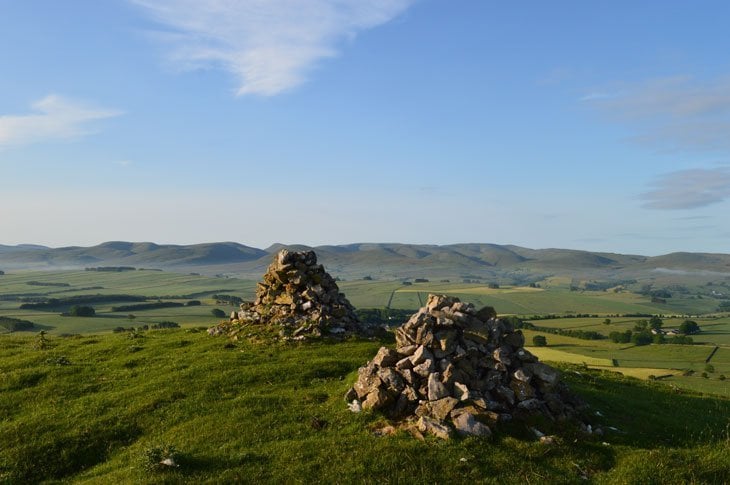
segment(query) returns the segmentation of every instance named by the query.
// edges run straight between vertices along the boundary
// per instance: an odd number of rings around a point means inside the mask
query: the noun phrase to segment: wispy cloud
[[[52,140],[71,139],[94,133],[90,123],[97,120],[118,116],[123,113],[118,111],[93,107],[73,100],[54,95],[50,95],[32,104],[32,113],[21,115],[6,115],[0,116],[0,147],[15,145],[24,145]]]
[[[220,67],[234,74],[238,79],[238,95],[255,94],[265,96],[272,96],[297,86],[306,80],[308,72],[317,61],[337,55],[337,46],[344,40],[351,39],[359,32],[386,23],[406,10],[415,0],[294,0],[130,0],[146,9],[155,19],[174,30],[163,35],[173,45],[172,58],[186,68],[213,66]]]
[[[699,80],[689,76],[676,76],[649,80],[635,85],[613,86],[616,95],[606,96],[593,94],[581,98],[619,121],[634,126],[638,132],[633,141],[672,150],[697,150],[730,151],[730,140],[727,135],[730,129],[730,77],[724,77],[711,80]]]
[[[643,194],[642,198],[646,200],[645,207],[651,209],[674,210],[701,208],[713,204],[718,203],[730,198],[730,166],[711,169],[693,169],[677,171],[663,175],[653,184],[654,189]]]

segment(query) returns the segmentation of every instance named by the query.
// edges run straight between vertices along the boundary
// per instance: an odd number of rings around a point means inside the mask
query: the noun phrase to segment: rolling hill
[[[367,275],[377,279],[437,278],[474,279],[501,282],[527,283],[554,276],[566,276],[580,280],[658,279],[664,282],[679,281],[691,276],[697,282],[730,279],[730,254],[676,253],[653,257],[564,249],[532,249],[512,245],[480,244],[424,245],[389,243],[357,243],[344,245],[327,245],[314,247],[320,259],[332,273],[344,278],[361,278]],[[220,242],[188,245],[157,244],[149,242],[133,242],[113,241],[90,247],[74,247],[52,248],[34,245],[0,246],[0,269],[71,269],[98,266],[128,266],[206,273],[258,278],[271,260],[271,255],[285,247],[295,250],[309,250],[308,246],[275,244],[265,249],[259,249],[232,242]]]

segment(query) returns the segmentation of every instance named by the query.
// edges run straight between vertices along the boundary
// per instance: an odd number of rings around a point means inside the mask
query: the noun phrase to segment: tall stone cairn
[[[359,322],[353,307],[321,264],[317,264],[317,257],[314,251],[294,252],[283,249],[276,254],[261,281],[257,285],[255,302],[242,302],[240,311],[232,312],[229,323],[210,328],[209,334],[214,335],[226,332],[225,327],[249,324],[280,326],[282,337],[298,340],[325,335],[344,336],[363,332],[363,328]]]
[[[358,380],[346,395],[351,408],[380,410],[393,419],[416,424],[419,430],[446,439],[455,431],[461,435],[491,435],[490,426],[538,413],[556,421],[574,417],[584,404],[560,382],[558,372],[524,349],[524,336],[507,322],[499,320],[491,306],[478,311],[474,306],[444,295],[429,295],[426,306],[421,308],[404,324],[396,330],[396,350],[381,347],[375,357],[358,371]]]

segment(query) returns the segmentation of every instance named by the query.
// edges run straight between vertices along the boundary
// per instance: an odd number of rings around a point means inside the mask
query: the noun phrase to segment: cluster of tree
[[[624,280],[619,280],[599,281],[593,280],[583,283],[583,287],[587,290],[592,291],[605,291],[611,288],[619,286],[625,286],[637,283],[636,279],[626,279]]]
[[[136,271],[136,267],[120,266],[105,266],[103,267],[89,267],[85,268],[85,271],[110,272]]]
[[[214,317],[219,318],[224,318],[227,316],[226,312],[220,309],[216,308],[215,308],[211,310],[211,313]]]
[[[185,306],[199,306],[201,305],[201,301],[197,300],[191,300],[187,302],[186,301]]]
[[[215,299],[217,304],[225,304],[235,306],[237,306],[243,303],[243,299],[239,297],[230,295],[220,294],[215,294],[211,297]]]
[[[663,299],[669,298],[673,297],[671,293],[668,289],[664,288],[658,289],[653,289],[651,284],[644,284],[641,288],[637,293],[646,296]]]
[[[78,305],[73,305],[69,310],[67,314],[61,314],[76,317],[93,317],[96,313],[94,308],[90,306]]]
[[[3,327],[9,331],[13,332],[16,331],[23,331],[32,330],[34,327],[34,323],[30,321],[18,319],[10,317],[4,317],[0,316],[0,327]]]
[[[130,327],[126,328],[121,326],[118,326],[112,329],[112,332],[117,333],[132,332],[136,332],[142,330],[148,330],[150,325],[146,325],[146,324],[138,327]]]
[[[402,281],[402,285],[407,286],[408,286],[412,285],[412,282],[408,281]]]
[[[417,310],[390,309],[388,308],[364,308],[360,309],[356,309],[355,313],[360,321],[379,324],[399,324],[405,322]]]
[[[600,315],[594,314],[575,313],[577,314],[556,315],[558,314],[534,315],[529,317],[528,320],[544,320],[557,319],[580,318],[598,318]]]
[[[730,311],[730,301],[721,301],[719,305],[717,311],[722,312]]]
[[[183,303],[175,302],[163,302],[159,301],[161,302],[144,303],[129,305],[115,306],[111,308],[111,312],[127,312],[143,310],[155,309],[164,308],[183,307],[185,305]]]
[[[55,287],[68,287],[72,286],[68,283],[58,282],[47,282],[33,281],[29,281],[25,284],[31,286]]]
[[[691,345],[694,343],[691,337],[683,335],[668,338],[661,333],[656,334],[652,334],[649,326],[651,322],[642,323],[638,322],[633,330],[629,329],[623,332],[614,331],[609,334],[609,339],[615,343],[631,343],[638,346],[652,344],[650,343],[659,344]]]
[[[635,331],[629,329],[623,332],[612,332],[608,335],[610,340],[615,343],[631,343],[638,346],[647,345],[655,341],[655,337],[664,337],[660,335],[654,335],[647,329]],[[654,343],[663,343],[658,341]]]
[[[142,330],[159,329],[179,328],[180,326],[178,323],[170,321],[163,321],[150,324],[146,324],[136,327],[130,327],[126,328],[121,326],[115,327],[112,331],[115,333],[133,332],[137,332]]]
[[[598,332],[594,331],[579,330],[573,329],[564,329],[538,326],[528,321],[522,320],[514,316],[503,317],[502,320],[512,324],[513,327],[517,329],[527,329],[557,335],[565,336],[587,340],[596,340],[605,339],[606,337]]]
[[[154,329],[160,329],[179,328],[180,326],[178,323],[170,321],[164,321],[160,322],[154,323],[149,326],[149,328]]]
[[[416,283],[425,283],[429,282],[429,279],[423,278],[415,278],[414,281]]]
[[[538,331],[546,333],[576,338],[586,340],[599,340],[607,338],[600,333],[595,331],[591,331],[571,329],[563,329],[546,327],[536,326],[532,325],[532,329]]]
[[[5,274],[4,271],[0,270],[0,276]]]
[[[539,347],[543,347],[547,346],[547,340],[545,336],[541,335],[535,335],[532,340],[534,346]]]
[[[35,303],[24,303],[18,308],[26,310],[52,310],[60,307],[93,303],[104,302],[111,302],[128,301],[132,302],[139,301],[147,301],[146,297],[131,295],[105,295],[98,294],[94,295],[81,295],[62,298],[51,298]]]
[[[691,337],[684,335],[679,335],[672,338],[666,339],[664,343],[670,344],[687,345],[693,345],[693,340]]]

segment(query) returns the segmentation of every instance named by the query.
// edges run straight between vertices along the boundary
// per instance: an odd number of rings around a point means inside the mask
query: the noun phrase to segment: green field
[[[127,333],[49,338],[47,349],[34,349],[34,336],[5,336],[0,347],[0,437],[0,483],[300,483],[399,483],[443,481],[453,483],[727,483],[730,478],[730,400],[674,391],[668,387],[574,366],[562,368],[564,381],[591,404],[589,421],[607,430],[601,437],[581,435],[572,425],[536,422],[541,431],[560,435],[559,445],[540,445],[525,424],[517,422],[497,428],[492,439],[417,440],[405,433],[380,438],[374,431],[387,423],[379,414],[349,412],[341,396],[356,379],[356,372],[386,341],[313,342],[308,344],[250,343],[210,337],[195,329],[145,331],[131,339]],[[169,470],[147,470],[147,454],[167,444],[178,449],[177,467]]]
[[[17,272],[0,278],[0,316],[13,317],[34,322],[37,330],[43,329],[51,334],[106,333],[118,327],[139,327],[171,320],[184,327],[209,326],[219,321],[210,312],[217,307],[228,313],[237,307],[216,303],[210,296],[219,293],[253,299],[256,281],[145,270],[118,272],[61,271],[53,272]],[[668,306],[653,304],[645,297],[629,293],[571,291],[562,279],[548,288],[511,287],[491,288],[480,284],[450,283],[417,283],[407,286],[397,282],[357,280],[340,282],[340,288],[357,308],[378,308],[415,309],[423,305],[429,293],[448,293],[479,306],[492,305],[502,314],[534,315],[552,313],[566,315],[581,313],[602,315],[597,318],[563,318],[534,321],[536,325],[555,329],[592,330],[607,336],[611,331],[622,331],[633,328],[638,318],[612,316],[631,312],[670,314]],[[641,377],[663,375],[662,381],[684,388],[730,396],[729,380],[719,381],[720,374],[730,377],[730,317],[693,317],[704,331],[693,338],[702,346],[653,345],[642,347],[611,343],[607,340],[583,340],[555,335],[547,335],[549,346],[543,358],[554,361],[595,364],[615,359],[626,374]],[[21,298],[57,298],[96,294],[105,295],[130,294],[184,304],[193,299],[201,301],[201,305],[122,312],[111,311],[119,302],[103,301],[93,304],[97,316],[85,318],[60,316],[67,308],[48,310],[20,310]],[[715,371],[702,379],[706,358],[716,345],[721,347],[711,360]],[[665,328],[677,327],[684,318],[665,318]],[[695,371],[694,376],[682,376],[685,370]],[[612,323],[602,323],[608,314]],[[527,331],[528,343],[534,333]],[[696,303],[710,300],[692,300]]]
[[[502,314],[530,315],[539,314],[616,314],[639,313],[664,314],[693,314],[713,312],[717,307],[717,301],[709,299],[668,299],[666,304],[652,303],[651,298],[628,292],[617,293],[600,291],[574,291],[558,286],[546,289],[508,286],[495,289],[479,284],[449,283],[414,283],[408,286],[400,285],[395,282],[360,281],[356,282],[344,282],[340,285],[354,304],[367,303],[361,306],[387,306],[389,301],[392,308],[411,309],[419,308],[429,293],[446,293],[479,306],[493,306]]]
[[[108,331],[116,327],[139,326],[164,321],[173,321],[184,326],[213,324],[215,320],[211,313],[212,308],[220,308],[229,312],[233,307],[217,304],[209,297],[214,294],[224,294],[253,296],[256,282],[227,278],[212,278],[189,274],[152,271],[98,272],[76,271],[54,272],[21,272],[5,275],[0,280],[0,315],[32,321],[50,333],[91,333]],[[111,307],[128,303],[101,300],[90,305],[96,309],[96,316],[83,318],[59,316],[64,307],[58,311],[20,310],[18,298],[62,298],[80,295],[116,295],[121,294],[136,295],[186,304],[189,300],[200,300],[203,305],[137,311],[131,312],[136,318],[128,319],[129,312],[112,312]],[[61,284],[69,286],[45,286]]]

